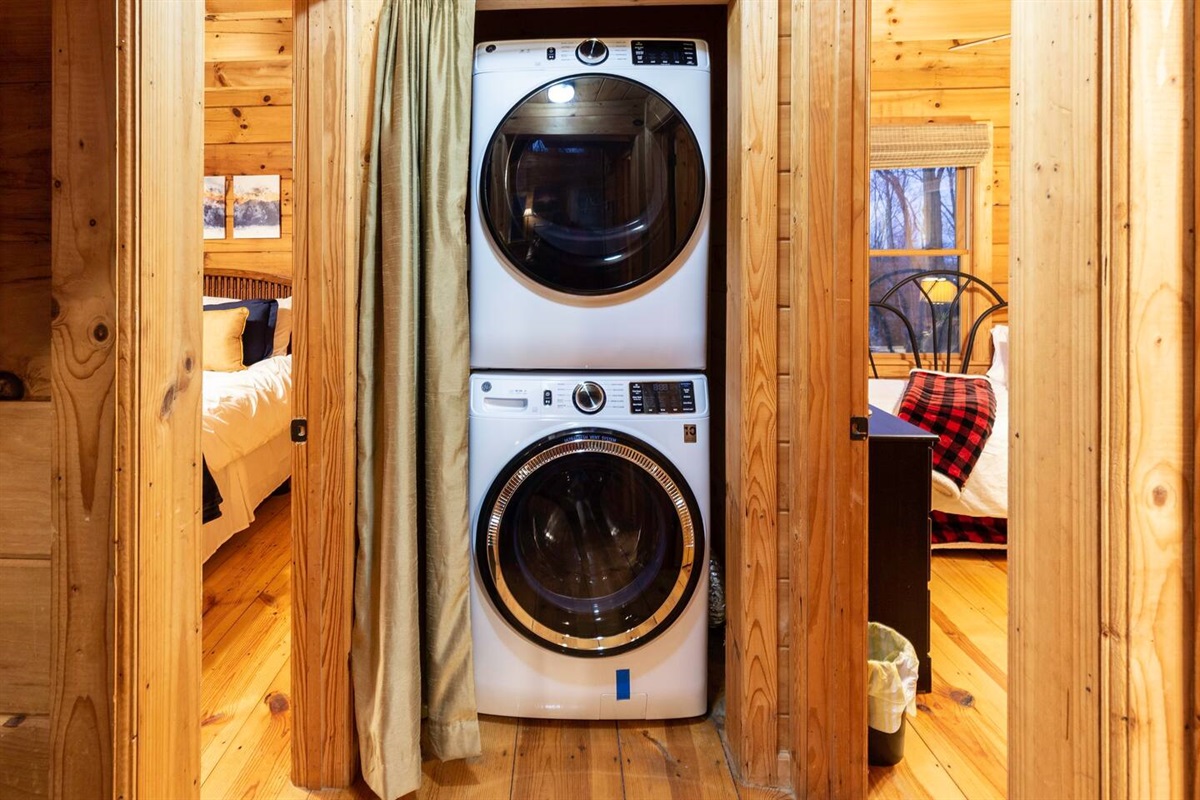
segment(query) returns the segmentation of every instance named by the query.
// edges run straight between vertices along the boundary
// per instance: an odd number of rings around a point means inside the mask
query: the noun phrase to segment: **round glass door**
[[[545,648],[580,656],[614,655],[645,643],[666,629],[683,611],[699,580],[698,556],[704,552],[701,521],[695,500],[672,465],[641,441],[612,431],[584,430],[553,436],[534,445],[511,462],[493,484],[480,517],[476,553],[482,581],[496,608],[517,631]]]
[[[609,75],[568,77],[540,88],[515,106],[494,133],[485,154],[480,184],[483,215],[494,239],[509,261],[530,279],[555,290],[578,295],[602,295],[626,290],[654,277],[669,266],[686,245],[698,223],[704,199],[704,167],[696,137],[678,111],[659,94],[637,82]]]

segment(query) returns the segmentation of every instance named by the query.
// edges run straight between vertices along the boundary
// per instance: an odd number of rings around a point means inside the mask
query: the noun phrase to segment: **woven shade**
[[[870,169],[953,166],[958,167],[976,167],[990,151],[992,146],[989,125],[977,123],[955,124],[879,125],[870,126]]]

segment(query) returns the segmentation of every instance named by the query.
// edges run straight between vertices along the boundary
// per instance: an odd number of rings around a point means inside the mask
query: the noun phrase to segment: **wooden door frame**
[[[1073,3],[1014,3],[1013,48],[1012,379],[1009,712],[1010,794],[1015,797],[1184,797],[1196,783],[1195,717],[1200,690],[1195,667],[1196,485],[1195,232],[1195,12],[1185,2],[1078,0]],[[1052,369],[1047,368],[1048,343],[1053,343]]]
[[[50,788],[53,797],[183,797],[196,794],[199,774],[200,568],[200,344],[201,242],[199,226],[180,226],[180,220],[199,219],[203,134],[203,5],[142,0],[53,0],[52,262],[53,541],[51,558],[53,635]]]

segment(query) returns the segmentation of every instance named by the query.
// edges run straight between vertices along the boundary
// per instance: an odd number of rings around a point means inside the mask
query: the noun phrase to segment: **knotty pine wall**
[[[994,133],[992,184],[992,258],[983,277],[1008,298],[1010,120],[1010,39],[953,52],[947,49],[955,44],[1010,33],[1010,0],[877,0],[872,5],[871,122],[926,120],[991,121]],[[778,345],[778,531],[790,530],[792,386],[791,346],[787,338],[791,329],[790,249],[791,187],[790,174],[791,78],[794,55],[791,37],[792,0],[779,0],[779,92]],[[790,753],[791,635],[789,620],[789,543],[783,535],[779,539],[778,572],[779,667],[778,674],[778,747],[780,754]]]
[[[47,796],[49,775],[51,632],[51,508],[50,504],[52,407],[49,401],[51,378],[51,3],[47,0],[0,3],[0,158],[0,338],[0,369],[16,374],[24,383],[27,402],[0,403],[0,578],[0,798]]]
[[[49,0],[0,3],[0,155],[0,370],[14,373],[23,380],[27,399],[50,399],[50,230],[51,226],[50,145],[51,106],[50,99],[51,50]]]
[[[205,268],[240,269],[290,277],[292,273],[292,182],[293,172],[292,75],[293,46],[292,0],[206,0],[205,43],[205,175],[277,174],[281,176],[282,236],[278,239],[232,239],[232,180],[227,183],[226,240],[204,240]]]

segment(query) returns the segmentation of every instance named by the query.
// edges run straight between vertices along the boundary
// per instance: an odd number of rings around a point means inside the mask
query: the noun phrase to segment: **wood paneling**
[[[789,572],[792,678],[790,707],[793,786],[799,795],[811,797],[852,797],[866,794],[865,703],[866,543],[866,443],[849,439],[849,417],[866,414],[866,248],[868,15],[867,0],[803,3],[796,0],[791,9],[792,40],[790,202],[787,235],[790,241],[791,397],[790,445],[780,447],[780,457],[790,463],[788,531],[791,547]]]
[[[777,779],[777,565],[776,399],[777,359],[776,245],[778,116],[776,100],[778,24],[775,4],[740,1],[730,7],[728,35],[730,73],[729,114],[729,188],[727,334],[726,402],[730,421],[726,439],[727,502],[726,507],[728,619],[729,648],[726,672],[729,737],[740,774],[748,782],[768,784]]]
[[[127,140],[117,153],[128,160],[121,176],[127,186],[133,174],[146,181],[124,197],[121,237],[129,236],[133,247],[119,247],[118,271],[127,271],[138,306],[123,298],[119,323],[130,335],[129,361],[137,364],[137,399],[127,406],[136,434],[136,504],[132,530],[118,529],[118,542],[137,555],[137,753],[136,796],[144,798],[193,796],[198,788],[201,639],[199,599],[201,584],[200,529],[200,310],[194,299],[202,292],[201,229],[180,221],[200,219],[203,154],[203,12],[199,4],[141,0],[135,16],[142,45],[127,77],[136,90],[139,125],[120,131]],[[136,543],[125,539],[136,530]]]
[[[194,793],[198,771],[198,709],[199,475],[199,313],[188,301],[200,292],[200,233],[179,221],[200,216],[202,10],[195,5],[133,0],[111,3],[58,0],[54,6],[54,140],[52,386],[55,413],[52,510],[56,535],[51,556],[52,652],[50,793],[59,797],[186,796]]]
[[[1193,547],[1194,437],[1194,235],[1195,183],[1187,67],[1194,62],[1193,11],[1185,4],[1154,2],[1127,4],[1099,0],[1069,4],[1014,4],[1014,35],[1012,355],[1012,598],[1010,675],[1011,794],[1070,797],[1186,796],[1194,752],[1189,736],[1189,664],[1184,654],[1194,652],[1196,633],[1188,618],[1194,579],[1187,548]],[[1056,347],[1056,370],[1035,368],[1049,341]]]
[[[10,715],[0,714],[0,796],[8,800],[38,800],[49,796],[50,724],[48,715]]]
[[[281,237],[274,239],[232,239],[232,188],[228,191],[226,239],[204,239],[205,264],[211,268],[263,271],[290,276],[292,269],[293,214],[292,209],[293,147],[293,34],[292,3],[288,0],[270,0],[233,4],[225,0],[206,0],[204,87],[205,122],[204,127],[205,175],[281,175]]]
[[[1111,98],[1101,117],[1110,127],[1108,173],[1102,176],[1102,225],[1111,229],[1102,247],[1109,268],[1108,285],[1127,289],[1128,297],[1114,296],[1109,307],[1118,324],[1101,324],[1118,356],[1102,368],[1112,405],[1100,418],[1108,420],[1107,443],[1110,447],[1107,516],[1101,585],[1125,584],[1105,594],[1109,608],[1101,608],[1102,619],[1122,600],[1125,611],[1108,617],[1127,626],[1124,636],[1105,640],[1102,661],[1110,678],[1105,696],[1117,699],[1100,713],[1110,739],[1106,781],[1113,797],[1186,797],[1194,763],[1195,712],[1183,690],[1197,667],[1186,660],[1197,639],[1186,603],[1194,596],[1194,578],[1188,558],[1196,544],[1193,445],[1197,425],[1192,396],[1197,365],[1194,346],[1195,232],[1194,85],[1189,86],[1187,69],[1195,58],[1196,40],[1190,36],[1195,6],[1156,0],[1129,4],[1113,3],[1104,34],[1114,57],[1105,98]],[[1125,487],[1124,497],[1117,497],[1111,487]]]
[[[0,403],[0,490],[3,494],[4,513],[0,517],[0,558],[49,558],[51,543],[51,505],[50,501],[52,408],[49,402]],[[9,589],[0,584],[0,603]]]
[[[58,797],[98,797],[110,795],[114,777],[114,711],[112,666],[117,657],[108,607],[116,567],[111,542],[116,522],[114,465],[116,412],[113,404],[119,336],[115,273],[117,237],[117,121],[115,48],[118,4],[96,0],[54,0],[53,170],[57,183],[53,196],[52,286],[56,311],[52,324],[52,395],[56,411],[53,451],[52,513],[55,535],[52,557],[52,636],[51,793]],[[136,462],[136,451],[123,452],[127,467]],[[125,98],[126,112],[132,114],[131,98]],[[121,400],[131,402],[133,386]]]
[[[295,542],[292,687],[294,700],[293,781],[302,786],[348,786],[357,771],[349,666],[354,558],[355,360],[359,212],[372,119],[375,31],[383,0],[361,0],[335,5],[312,0],[296,4],[295,35],[296,42],[295,243],[294,260],[296,337],[294,414],[308,419],[308,444],[295,448],[293,460],[293,505]]]
[[[0,644],[0,675],[4,676],[0,684],[0,714],[48,714],[50,710],[50,631],[47,624],[50,618],[50,564],[48,560],[20,559],[0,559]]]
[[[1009,2],[993,0],[957,0],[951,4],[938,0],[875,0],[871,5],[871,39],[906,42],[946,38],[946,32],[951,32],[955,40],[962,42],[974,41],[1009,33],[1011,29]]]
[[[50,0],[35,0],[25,3],[10,2],[0,5],[0,107],[5,110],[0,122],[0,206],[0,370],[15,373],[24,383],[26,397],[46,399],[50,396],[50,113]]]

